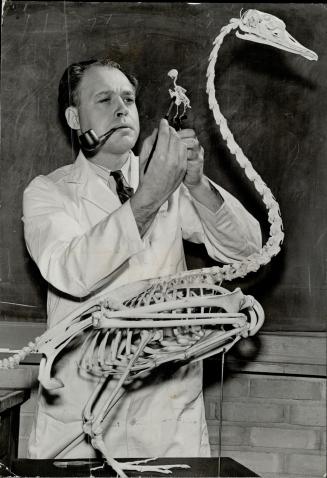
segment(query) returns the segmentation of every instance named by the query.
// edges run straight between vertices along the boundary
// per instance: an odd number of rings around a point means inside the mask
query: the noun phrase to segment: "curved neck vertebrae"
[[[253,183],[256,190],[260,195],[268,211],[268,220],[271,225],[267,242],[258,252],[252,254],[243,260],[223,266],[217,266],[179,273],[170,279],[177,282],[180,280],[187,282],[199,281],[220,283],[225,280],[227,281],[246,276],[248,273],[256,271],[262,266],[270,262],[271,258],[279,253],[284,236],[282,223],[279,206],[272,193],[260,176],[254,169],[251,163],[235,140],[233,135],[229,128],[226,120],[221,112],[216,98],[214,81],[215,79],[215,67],[219,50],[226,36],[233,30],[237,29],[239,25],[239,19],[231,19],[230,23],[222,28],[219,34],[213,42],[214,47],[211,52],[207,72],[207,90],[209,106],[213,113],[216,122],[220,130],[222,137],[226,142],[229,150],[234,156],[236,160],[243,170],[247,178]]]
[[[239,20],[233,18],[229,24],[222,28],[220,33],[216,38],[214,42],[214,47],[209,58],[209,63],[207,71],[207,91],[210,109],[212,110],[215,120],[220,129],[221,135],[226,142],[229,150],[235,157],[236,160],[243,170],[248,179],[253,183],[255,188],[262,198],[268,212],[268,220],[271,225],[269,237],[265,245],[256,253],[254,253],[244,260],[238,263],[228,265],[222,268],[213,268],[212,273],[214,278],[219,278],[229,280],[239,277],[243,277],[250,272],[258,270],[260,266],[267,264],[273,256],[277,255],[284,238],[283,227],[279,206],[272,193],[260,176],[254,169],[240,147],[236,142],[232,133],[229,128],[226,120],[221,112],[216,98],[214,82],[215,76],[215,67],[219,50],[226,35],[239,26]]]

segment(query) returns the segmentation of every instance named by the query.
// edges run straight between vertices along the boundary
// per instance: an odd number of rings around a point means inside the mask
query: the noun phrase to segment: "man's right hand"
[[[159,126],[159,130],[155,129],[153,133],[144,141],[140,156],[140,176],[139,189],[142,190],[142,194],[149,196],[149,203],[155,203],[159,208],[177,188],[180,184],[185,176],[187,164],[187,148],[180,138],[174,128],[170,127],[166,119],[162,119]],[[146,173],[144,175],[144,168],[153,146],[158,132],[158,138],[156,147]]]
[[[155,217],[156,213],[162,204],[166,201],[182,182],[186,172],[187,164],[187,148],[173,128],[169,126],[167,120],[162,119],[159,126],[159,130],[155,130],[144,142],[142,148],[140,156],[140,175],[139,186],[136,192],[130,201],[132,210],[141,235],[143,236]],[[144,169],[158,133],[158,138],[156,147],[145,175]]]

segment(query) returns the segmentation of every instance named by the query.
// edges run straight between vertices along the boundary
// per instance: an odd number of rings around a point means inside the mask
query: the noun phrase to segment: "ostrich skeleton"
[[[230,281],[257,270],[279,252],[284,235],[278,204],[270,191],[236,142],[217,103],[214,83],[216,62],[219,50],[226,36],[235,29],[238,38],[268,45],[299,55],[310,60],[317,60],[317,55],[303,46],[287,33],[284,22],[274,16],[255,10],[248,10],[238,18],[231,19],[229,24],[223,27],[214,41],[207,72],[207,91],[210,108],[230,151],[260,195],[267,209],[270,226],[270,237],[260,251],[241,261],[230,264],[182,272],[175,275],[140,281],[121,287],[106,296],[97,296],[86,310],[81,306],[54,327],[16,354],[0,362],[0,368],[13,368],[31,352],[43,353],[39,373],[39,380],[44,387],[51,390],[66,386],[50,374],[57,355],[78,335],[87,330],[80,367],[92,374],[108,380],[112,377],[117,378],[117,384],[106,404],[97,414],[93,414],[93,407],[103,388],[103,380],[94,390],[85,407],[83,414],[83,431],[65,450],[69,449],[89,435],[93,447],[101,452],[106,461],[121,478],[126,478],[125,470],[169,473],[175,465],[159,466],[144,465],[148,460],[121,463],[111,457],[103,442],[103,434],[108,424],[108,415],[122,387],[165,363],[172,362],[184,363],[198,360],[227,351],[243,337],[254,335],[264,323],[264,312],[259,303],[251,296],[244,296],[239,287],[231,292],[220,286],[223,280]],[[175,91],[169,90],[177,109],[174,120],[180,119],[190,105],[185,89],[176,84],[178,70],[171,70],[168,75],[174,79]],[[183,111],[179,115],[177,107],[183,103]]]

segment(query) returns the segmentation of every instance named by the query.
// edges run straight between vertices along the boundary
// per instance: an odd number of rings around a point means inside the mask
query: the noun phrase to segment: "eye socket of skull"
[[[253,28],[256,27],[259,22],[259,20],[256,16],[253,15],[249,16],[246,20],[246,24],[247,22],[248,26]]]

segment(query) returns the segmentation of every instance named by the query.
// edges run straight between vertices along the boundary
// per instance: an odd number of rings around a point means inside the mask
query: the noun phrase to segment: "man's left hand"
[[[184,129],[177,132],[180,137],[187,147],[187,168],[185,176],[183,182],[188,188],[192,188],[199,185],[201,181],[203,174],[204,151],[197,138],[194,130],[190,129]]]

